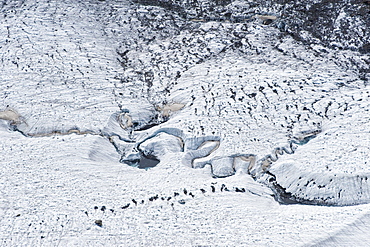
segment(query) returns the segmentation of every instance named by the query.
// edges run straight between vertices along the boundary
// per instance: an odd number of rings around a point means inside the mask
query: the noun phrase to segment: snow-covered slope
[[[17,246],[41,245],[90,246],[108,245],[199,246],[239,245],[278,246],[313,244],[324,245],[342,238],[346,231],[361,234],[353,229],[360,222],[367,222],[370,196],[369,149],[369,39],[368,1],[293,1],[175,1],[170,0],[104,1],[27,1],[2,1],[0,29],[0,144],[1,170],[0,237],[2,245]],[[311,206],[303,204],[344,206],[338,207]]]

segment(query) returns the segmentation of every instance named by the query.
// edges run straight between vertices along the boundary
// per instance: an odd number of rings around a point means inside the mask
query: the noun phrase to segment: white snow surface
[[[300,205],[280,205],[273,199],[271,191],[245,174],[214,180],[209,169],[192,169],[181,164],[180,157],[173,155],[159,165],[147,171],[138,169],[116,162],[92,162],[89,158],[90,146],[101,137],[75,135],[34,138],[28,138],[16,133],[2,129],[1,156],[7,158],[1,161],[1,216],[0,233],[2,246],[170,246],[282,246],[312,244],[316,239],[332,237],[364,218],[370,209],[368,204],[348,207],[331,207]],[[247,193],[227,192],[220,192],[221,183],[229,187],[247,188]],[[98,219],[102,220],[103,228],[93,224]],[[184,188],[193,193],[194,198],[183,193]],[[106,143],[106,152],[116,152]],[[149,198],[158,194],[159,199],[151,202]],[[133,198],[139,203],[136,207],[132,201]],[[216,192],[212,193],[211,185],[215,186]],[[181,199],[185,200],[185,205],[177,202]],[[173,193],[177,191],[180,195],[175,198]],[[199,189],[207,190],[204,195]],[[129,203],[129,209],[122,208]],[[102,206],[106,207],[105,212],[101,211]],[[167,201],[168,196],[173,198]]]
[[[349,56],[361,60],[365,55],[350,51],[326,50],[325,55],[317,55],[318,50],[326,49],[319,46],[307,47],[288,36],[282,36],[277,28],[262,25],[258,20],[245,24],[224,22],[201,22],[177,32],[174,26],[186,20],[171,20],[162,8],[135,5],[127,1],[9,1],[1,7],[0,38],[0,175],[0,246],[357,246],[368,246],[369,238],[366,233],[370,222],[370,172],[368,167],[370,150],[369,112],[370,88],[355,71],[340,66]],[[119,161],[140,158],[140,153],[157,157],[161,162],[152,169],[139,169]],[[228,37],[233,30],[244,35],[245,51],[233,51]],[[276,200],[276,183],[301,204],[279,204]],[[164,27],[157,27],[161,32],[140,26],[140,19],[150,15]],[[332,57],[340,57],[339,63]]]

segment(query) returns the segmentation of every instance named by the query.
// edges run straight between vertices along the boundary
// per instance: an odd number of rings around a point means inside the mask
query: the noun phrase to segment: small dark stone
[[[174,197],[178,196],[179,194],[180,193],[174,192]]]
[[[144,200],[141,200],[141,204],[144,204]]]
[[[137,205],[137,201],[134,199],[132,199],[132,202],[136,205]]]
[[[110,209],[110,210],[113,214],[114,210],[114,209]]]
[[[98,206],[94,206],[94,209],[97,210],[98,208]]]
[[[41,236],[41,239],[44,239],[45,237],[46,236]]]
[[[178,203],[183,204],[185,204],[185,200],[182,199],[178,201]]]
[[[172,199],[172,197],[168,197],[167,200],[168,201]]]
[[[206,190],[202,189],[200,189],[202,193],[206,193]]]
[[[192,192],[190,192],[189,195],[190,196],[194,198],[194,194],[193,196]]]
[[[188,193],[186,189],[183,190],[183,191],[186,196],[187,194]]]
[[[264,25],[268,25],[272,23],[274,21],[271,19],[267,19],[263,21],[263,23]]]
[[[154,199],[154,197],[150,197],[149,200],[149,201],[153,201]]]
[[[88,216],[88,212],[87,211],[83,212]]]
[[[20,217],[21,215],[22,214],[18,214],[14,217]]]
[[[95,220],[95,224],[100,227],[102,227],[102,220]]]
[[[165,198],[163,197],[161,197],[161,200],[165,200]]]
[[[212,192],[215,192],[215,187],[213,185],[211,186]]]
[[[101,211],[105,211],[106,209],[105,205],[104,207],[103,205],[101,208]]]
[[[243,188],[244,189],[240,189],[236,187],[235,190],[235,192],[241,192],[245,192],[245,189]],[[244,190],[244,191],[243,191],[243,190]]]
[[[252,93],[247,95],[251,98],[257,97],[256,96],[257,94],[256,93]]]
[[[127,204],[127,205],[120,207],[123,209],[125,209],[129,207],[130,205],[130,203]]]
[[[157,195],[152,198],[155,200],[156,200],[160,197]]]

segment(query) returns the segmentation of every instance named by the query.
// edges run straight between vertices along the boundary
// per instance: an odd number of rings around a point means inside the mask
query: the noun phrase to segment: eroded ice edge
[[[160,7],[140,5],[124,1],[111,1],[104,4],[98,1],[40,1],[6,2],[2,6],[0,32],[1,69],[0,154],[1,158],[0,237],[2,245],[16,246],[44,245],[77,246],[106,245],[152,245],[156,246],[239,245],[281,246],[310,244],[367,243],[363,233],[369,225],[370,177],[369,169],[370,127],[368,74],[358,73],[369,68],[368,55],[354,51],[329,49],[325,46],[303,44],[279,29],[279,15],[262,10],[240,22],[217,18],[204,20],[189,19]],[[357,60],[357,67],[346,64],[347,59]],[[352,207],[314,207],[311,205]],[[266,19],[277,24],[267,26]],[[231,8],[243,2],[232,2]],[[349,239],[345,233],[358,237]]]

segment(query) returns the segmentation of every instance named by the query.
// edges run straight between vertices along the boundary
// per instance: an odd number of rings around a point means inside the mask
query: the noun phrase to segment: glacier
[[[370,8],[368,1],[265,1],[91,0],[87,1],[73,0],[3,0],[0,4],[0,104],[0,192],[0,242],[2,246],[242,246],[367,246],[369,240],[366,233],[369,224],[370,172],[368,166],[370,151],[369,111],[370,99],[370,25],[368,15]]]

